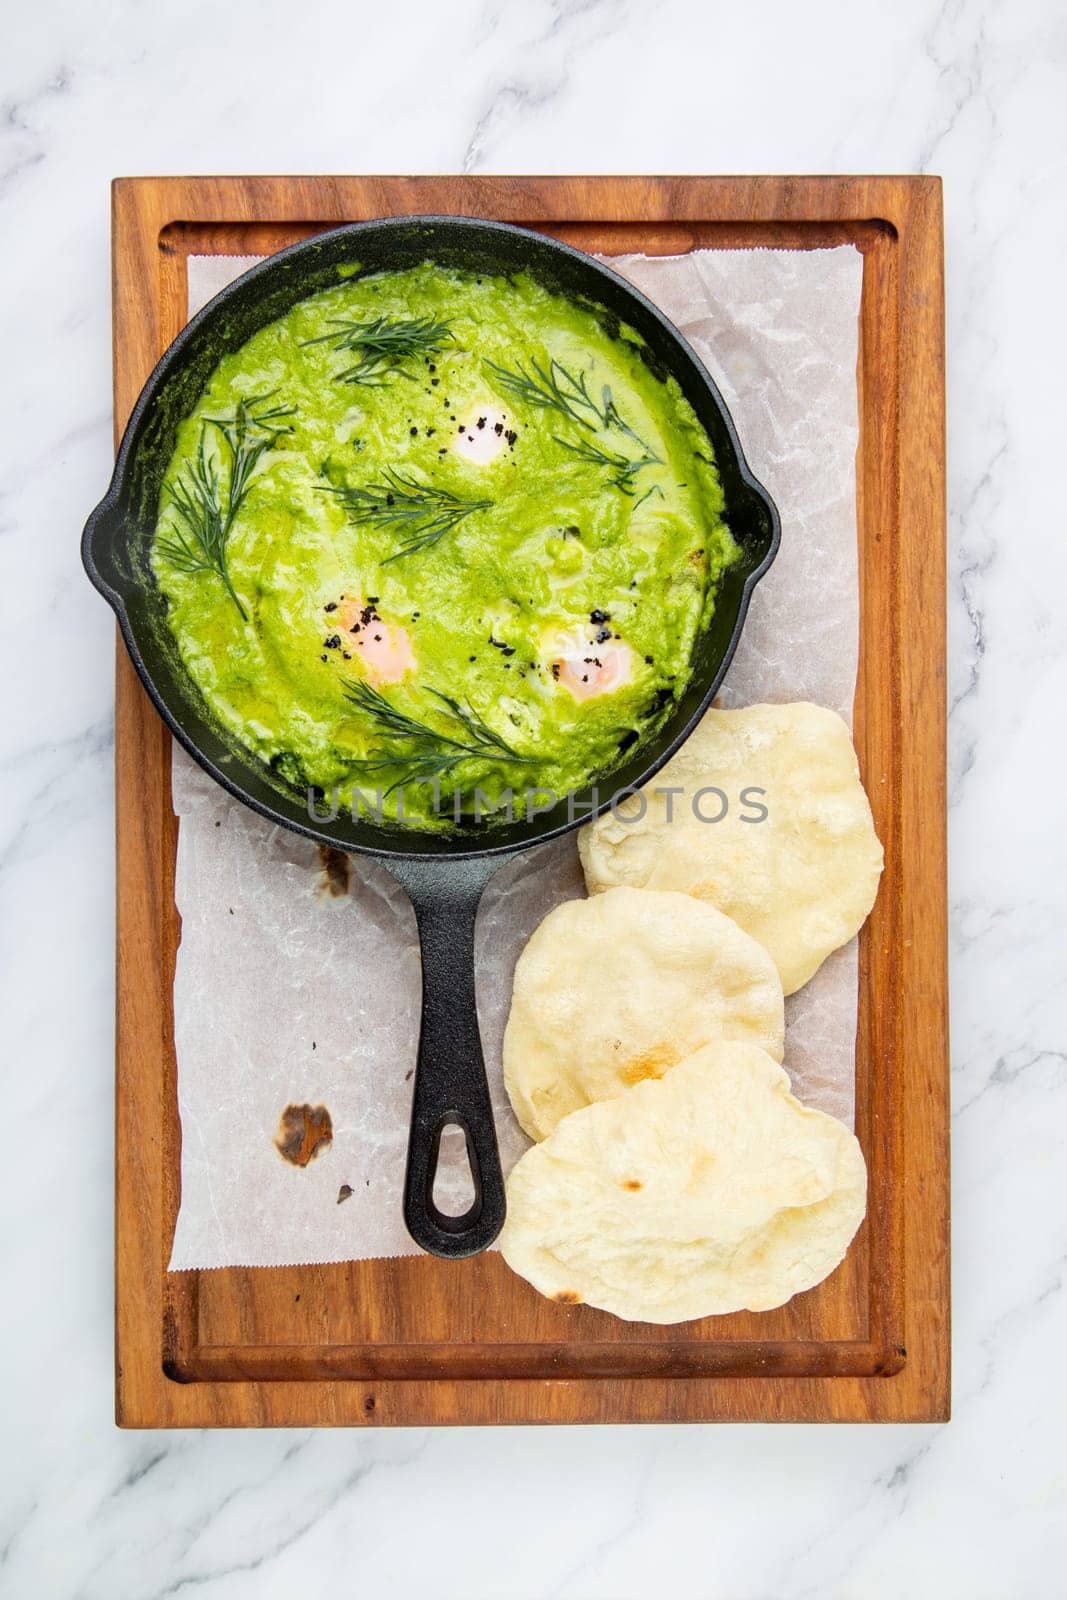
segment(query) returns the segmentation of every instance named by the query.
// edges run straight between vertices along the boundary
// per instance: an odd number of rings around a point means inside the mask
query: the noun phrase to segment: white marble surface
[[[1067,34],[1062,8],[1050,1],[730,6],[705,0],[530,0],[520,4],[362,4],[48,2],[4,9],[0,55],[0,212],[3,246],[0,514],[3,799],[0,889],[4,1065],[3,1377],[0,1591],[16,1600],[270,1599],[296,1592],[499,1600],[624,1600],[659,1592],[717,1600],[1047,1598],[1066,1592],[1064,1107],[1065,1101],[1063,730],[1066,549],[1061,512],[1065,109]],[[477,171],[933,171],[945,176],[948,262],[956,1416],[948,1427],[688,1428],[379,1433],[120,1434],[111,1425],[112,623],[77,566],[77,534],[110,469],[108,179],[118,172],[444,170]]]

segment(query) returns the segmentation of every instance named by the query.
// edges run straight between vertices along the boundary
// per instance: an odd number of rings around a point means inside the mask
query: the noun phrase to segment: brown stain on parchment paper
[[[351,857],[345,852],[328,845],[318,845],[322,872],[319,887],[321,892],[335,898],[345,897],[349,892],[351,873]]]
[[[324,1105],[314,1106],[305,1103],[299,1105],[289,1104],[282,1113],[274,1143],[282,1158],[295,1166],[304,1167],[332,1142],[332,1120],[328,1110]]]

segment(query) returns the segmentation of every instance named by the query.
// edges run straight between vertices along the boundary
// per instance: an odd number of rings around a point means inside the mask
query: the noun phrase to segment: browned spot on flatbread
[[[295,1166],[304,1167],[332,1142],[332,1121],[326,1106],[312,1106],[306,1103],[298,1105],[290,1104],[283,1110],[274,1142],[280,1156]]]
[[[576,1291],[566,1290],[561,1290],[554,1294],[552,1298],[558,1303],[563,1304],[581,1304],[581,1297]]]
[[[691,1169],[689,1180],[685,1188],[686,1194],[697,1194],[716,1166],[716,1159],[710,1152],[705,1151],[694,1159]]]
[[[322,869],[321,888],[332,897],[343,897],[349,893],[351,869],[351,858],[347,853],[328,845],[319,845],[319,852]]]
[[[669,1050],[659,1049],[646,1052],[630,1061],[620,1069],[620,1076],[627,1084],[632,1085],[647,1079],[659,1078],[679,1062],[678,1054]]]
[[[643,1186],[642,1181],[636,1178],[628,1178],[621,1181],[621,1187],[629,1191],[639,1191]]]

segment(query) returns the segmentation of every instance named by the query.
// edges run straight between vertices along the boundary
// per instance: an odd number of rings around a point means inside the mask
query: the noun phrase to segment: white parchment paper
[[[385,870],[364,859],[325,863],[316,845],[269,825],[219,789],[175,747],[172,797],[180,819],[176,892],[183,927],[174,991],[183,1188],[170,1269],[292,1264],[415,1253],[399,1211],[419,1009],[420,968],[413,912]],[[658,304],[685,333],[722,387],[752,467],[780,506],[784,533],[777,561],[756,590],[746,630],[721,698],[727,704],[808,698],[851,717],[857,664],[858,600],[854,465],[858,431],[855,381],[862,257],[850,246],[818,251],[703,251],[672,258],[621,257],[610,262]],[[476,944],[479,1015],[506,1171],[528,1143],[511,1115],[502,1083],[500,1052],[514,964],[527,938],[552,905],[585,892],[572,837],[535,848],[502,867],[488,887],[479,916]],[[852,1122],[857,971],[855,942],[829,959],[806,987],[787,1001],[787,1066],[799,1097]],[[274,1142],[283,1109],[302,1104],[329,1108],[333,1141],[303,1168],[281,1159]],[[188,277],[190,315],[253,262],[245,257],[192,257]],[[463,1179],[454,1167],[448,1175],[458,1199]]]

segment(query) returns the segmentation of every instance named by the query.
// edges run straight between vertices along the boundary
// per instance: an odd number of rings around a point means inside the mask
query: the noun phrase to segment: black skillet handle
[[[436,860],[391,858],[384,863],[408,893],[415,908],[421,944],[423,984],[421,1028],[415,1076],[404,1195],[404,1219],[411,1236],[425,1251],[441,1257],[462,1258],[485,1250],[498,1235],[505,1219],[505,1192],[476,1012],[474,962],[474,927],[480,896],[500,857],[455,857]],[[441,1212],[432,1198],[442,1132],[449,1124],[458,1125],[465,1135],[474,1193],[473,1205],[460,1217]]]

